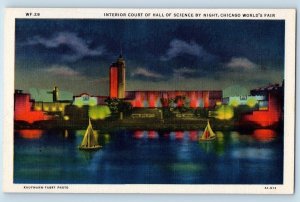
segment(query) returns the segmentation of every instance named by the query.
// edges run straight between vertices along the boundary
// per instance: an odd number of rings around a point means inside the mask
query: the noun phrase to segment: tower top
[[[122,55],[123,54],[120,54],[116,62],[117,63],[123,63],[125,66],[125,61]]]

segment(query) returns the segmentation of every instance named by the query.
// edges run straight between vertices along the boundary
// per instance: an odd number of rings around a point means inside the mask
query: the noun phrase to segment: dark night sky
[[[106,95],[108,91],[108,66],[117,59],[121,48],[126,62],[127,90],[155,90],[170,89],[184,90],[223,89],[238,85],[248,90],[257,87],[276,82],[280,83],[283,78],[284,62],[284,21],[274,20],[270,21],[260,20],[60,20],[40,20],[27,20],[18,19],[16,23],[16,88],[27,90],[31,88],[51,88],[56,84],[63,90],[72,92],[76,94],[86,92],[96,95]]]

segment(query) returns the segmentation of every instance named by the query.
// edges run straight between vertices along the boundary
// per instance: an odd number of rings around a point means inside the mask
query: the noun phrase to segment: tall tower
[[[53,102],[57,102],[59,99],[59,90],[57,86],[55,86],[52,92],[53,98]]]
[[[110,97],[113,98],[121,98],[119,99],[125,98],[125,61],[121,54],[115,63],[113,63],[110,67]]]

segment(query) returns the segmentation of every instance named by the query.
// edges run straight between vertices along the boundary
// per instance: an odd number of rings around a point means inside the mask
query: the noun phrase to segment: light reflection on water
[[[42,134],[43,134],[43,130],[39,130],[37,129],[33,130],[25,129],[26,130],[21,130],[19,133],[22,138],[27,139],[37,139],[41,138]]]
[[[85,130],[69,131],[65,130],[61,131],[25,130],[15,131],[14,178],[14,183],[70,183],[129,184],[175,184],[260,184],[282,184],[283,138],[276,131],[264,129],[258,129],[249,134],[241,133],[237,131],[215,131],[217,137],[214,141],[200,142],[198,140],[203,131],[123,131],[109,134],[95,131],[99,143],[103,146],[100,150],[93,152],[80,151],[78,147],[82,140]]]

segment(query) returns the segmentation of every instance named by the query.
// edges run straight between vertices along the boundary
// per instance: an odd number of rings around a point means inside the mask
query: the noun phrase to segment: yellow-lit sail
[[[207,126],[205,128],[204,132],[202,134],[199,139],[200,140],[202,141],[215,139],[216,137],[216,135],[211,128],[209,121],[208,119]]]
[[[98,142],[96,137],[95,136],[90,119],[89,120],[89,124],[85,133],[82,141],[80,147],[79,145],[79,149],[88,149],[86,150],[93,149],[99,149],[101,147]]]

